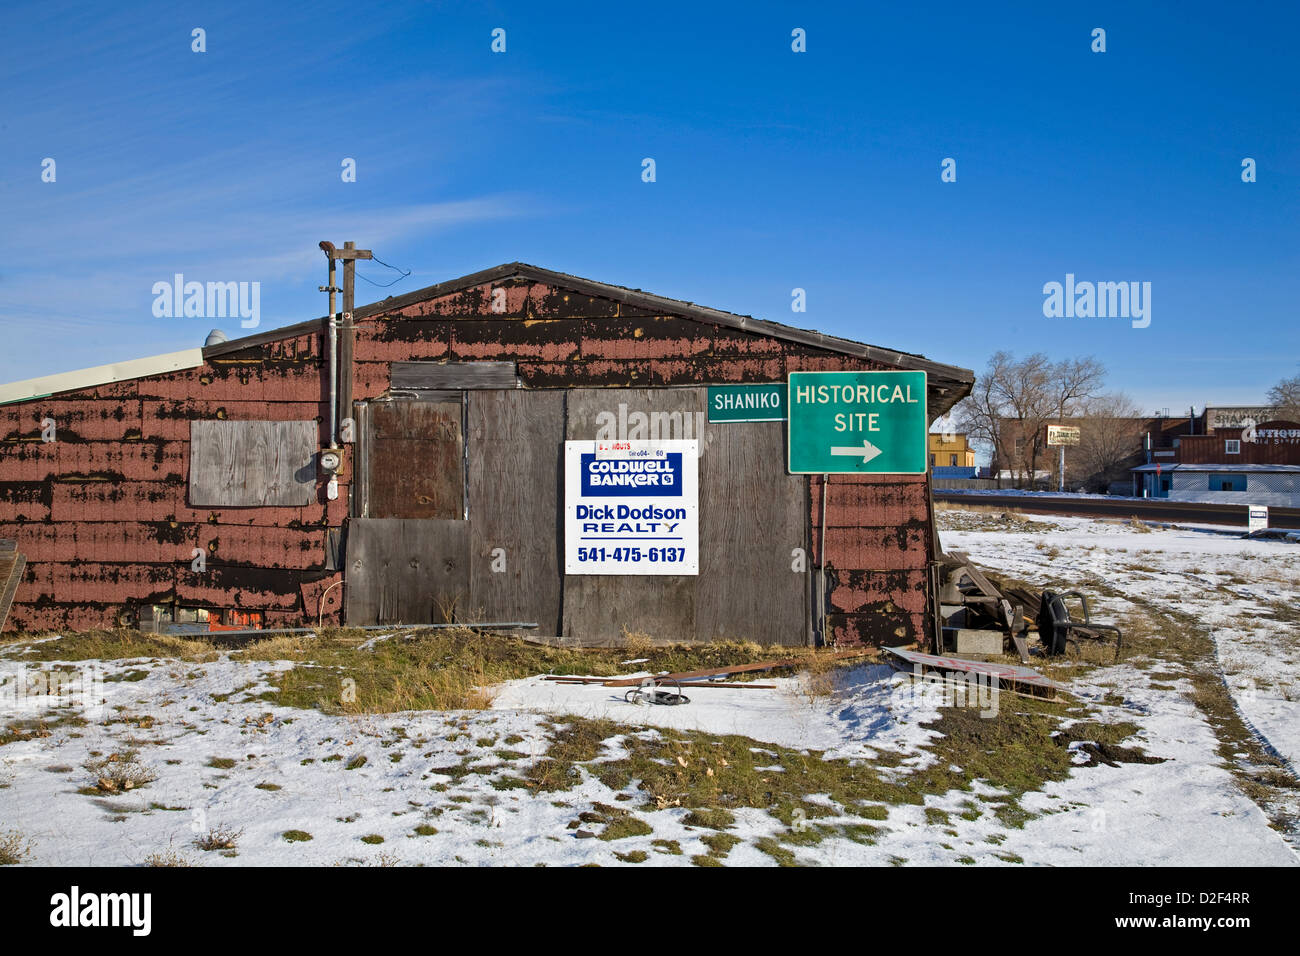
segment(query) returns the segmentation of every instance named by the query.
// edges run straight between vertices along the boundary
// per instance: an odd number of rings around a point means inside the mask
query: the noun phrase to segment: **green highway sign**
[[[786,396],[787,386],[784,382],[749,385],[708,386],[708,419],[709,423],[726,422],[782,421],[786,419]]]
[[[793,474],[925,474],[928,462],[928,427],[926,405],[926,373],[918,371],[790,372],[788,387],[788,471]]]

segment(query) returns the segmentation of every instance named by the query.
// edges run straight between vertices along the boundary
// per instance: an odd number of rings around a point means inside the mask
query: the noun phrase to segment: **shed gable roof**
[[[656,313],[674,315],[708,324],[727,327],[886,364],[900,369],[926,371],[931,379],[931,390],[941,398],[941,408],[931,410],[940,413],[969,393],[975,377],[971,370],[937,362],[916,354],[902,352],[699,305],[695,303],[571,275],[520,262],[512,262],[356,308],[353,316],[358,319],[381,315],[480,285],[512,279],[528,280],[580,294],[604,298]],[[205,358],[222,355],[319,328],[327,319],[322,318],[233,340],[204,349]]]
[[[359,319],[386,314],[411,305],[486,284],[513,279],[536,282],[558,289],[611,300],[658,314],[673,315],[711,325],[740,330],[908,370],[924,371],[928,374],[932,416],[942,414],[970,392],[975,376],[971,370],[936,362],[919,355],[897,351],[738,314],[518,262],[512,262],[359,307],[353,313]],[[0,387],[0,402],[28,400],[55,392],[70,391],[112,382],[151,377],[259,345],[325,329],[325,316],[193,350],[12,383]]]

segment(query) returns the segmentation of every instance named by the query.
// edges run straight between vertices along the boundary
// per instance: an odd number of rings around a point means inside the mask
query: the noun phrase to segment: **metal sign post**
[[[1047,425],[1047,446],[1058,446],[1059,450],[1058,477],[1058,492],[1065,492],[1065,446],[1070,445],[1079,446],[1081,439],[1081,431],[1079,427],[1075,426]]]

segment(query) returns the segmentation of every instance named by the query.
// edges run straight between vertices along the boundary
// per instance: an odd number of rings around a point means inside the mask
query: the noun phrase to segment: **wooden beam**
[[[21,553],[8,548],[0,557],[0,631],[3,631],[13,601],[25,567],[25,556]]]
[[[356,250],[354,242],[346,242],[343,250],[335,250],[344,260],[342,302],[343,318],[340,331],[339,356],[339,385],[338,406],[341,416],[346,417],[353,404],[354,376],[354,329],[353,314],[355,306],[355,258],[370,258],[369,250]],[[355,440],[355,420],[353,434]]]
[[[416,389],[516,389],[518,385],[516,365],[513,361],[451,362],[417,361],[411,362],[395,361],[391,365],[391,388],[395,390]]]
[[[738,673],[768,670],[810,663],[811,659],[799,658],[783,659],[729,667],[705,669],[694,671],[609,680],[603,686],[634,686],[649,678],[658,681],[674,680],[679,681],[702,677],[720,676]],[[855,657],[878,657],[880,652],[878,648],[865,648],[860,650],[848,650],[835,652],[826,656],[833,660]]]

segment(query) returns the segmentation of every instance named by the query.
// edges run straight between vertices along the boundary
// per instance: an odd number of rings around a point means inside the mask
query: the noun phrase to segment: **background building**
[[[1183,437],[1169,457],[1133,468],[1141,492],[1148,496],[1174,500],[1267,505],[1281,507],[1300,507],[1300,423],[1283,420],[1273,420],[1252,424],[1249,415],[1235,419],[1245,425],[1215,428],[1211,434]],[[1216,420],[1232,420],[1228,415]],[[1267,414],[1271,409],[1257,409]]]
[[[941,433],[931,432],[928,437],[928,463],[934,478],[973,478],[977,475],[976,454],[969,444],[967,435],[963,433]]]
[[[1037,487],[1054,491],[1058,486],[1059,448],[1047,444],[1048,424],[1062,424],[1080,428],[1080,445],[1065,448],[1065,490],[1130,495],[1135,493],[1131,472],[1137,466],[1165,458],[1172,460],[1175,448],[1184,437],[1204,432],[1204,416],[1190,415],[1177,417],[1162,414],[1148,417],[1069,417],[1040,424],[1029,430],[1021,421],[1005,419],[998,422],[998,445],[993,457],[992,472],[1006,486]],[[1029,480],[1030,458],[1033,462],[1034,478]]]

